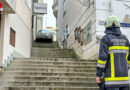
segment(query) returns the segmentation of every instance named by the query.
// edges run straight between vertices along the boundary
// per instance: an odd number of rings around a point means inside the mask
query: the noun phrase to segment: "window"
[[[64,30],[64,37],[65,39],[68,38],[69,34],[69,25],[67,24]]]
[[[76,27],[74,32],[75,40],[79,41],[77,42],[80,43],[81,47],[83,44],[83,29],[80,28],[82,27]]]
[[[80,32],[80,43],[82,47],[83,44],[83,29],[81,29]]]
[[[66,34],[69,35],[69,25],[67,23],[66,28]]]
[[[75,40],[77,40],[77,29],[79,28],[76,27],[74,32]]]
[[[63,3],[63,18],[66,14],[66,7],[65,9],[66,4],[66,0],[64,0]]]
[[[82,34],[83,42],[85,45],[89,43],[92,39],[91,30],[91,24],[92,26],[91,22],[91,20],[85,27],[83,30],[83,36]]]
[[[65,40],[67,35],[66,34],[66,30],[64,30],[64,40]]]
[[[81,40],[80,33],[81,27],[78,27],[78,33],[77,31],[78,37],[78,42],[79,44]]]
[[[10,46],[11,44],[14,48],[15,46],[15,40],[16,34],[15,36],[16,32],[11,28],[10,29]]]

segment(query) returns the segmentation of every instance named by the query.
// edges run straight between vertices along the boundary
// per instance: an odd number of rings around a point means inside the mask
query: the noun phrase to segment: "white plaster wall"
[[[4,37],[3,44],[3,56],[2,61],[3,59],[3,64],[5,63],[5,59],[6,61],[10,55],[14,53],[12,52],[15,51],[21,56],[26,57],[30,57],[32,42],[32,21],[31,23],[32,19],[32,14],[31,9],[28,8],[27,5],[26,5],[24,0],[17,0],[17,5],[16,3],[17,8],[16,9],[16,13],[14,14],[5,13],[4,15],[5,17],[5,21],[3,22],[2,23],[3,26],[2,26],[4,30],[4,34],[3,39]],[[10,44],[10,28],[13,28],[15,30],[16,34],[15,47],[12,47]]]
[[[94,1],[94,5],[93,5],[87,10],[86,11],[87,7],[84,6],[76,1],[72,0],[66,0],[65,8],[66,10],[66,14],[64,18],[63,15],[63,0],[59,0],[58,5],[58,9],[57,26],[58,30],[59,28],[58,39],[59,43],[62,47],[60,40],[60,39],[64,37],[64,30],[67,24],[69,24],[69,36],[67,39],[68,48],[73,48],[76,52],[80,58],[89,59],[93,59],[98,57],[99,47],[99,43],[97,43],[97,36],[102,37],[104,34],[105,29],[104,25],[100,25],[99,22],[101,21],[105,21],[107,17],[111,15],[115,15],[118,16],[122,23],[127,13],[129,16],[130,10],[127,6],[126,8],[124,5],[126,2],[129,6],[130,1],[129,3],[130,0],[96,0],[91,0],[91,4]],[[89,21],[91,21],[92,19],[92,41],[90,42],[86,45],[80,46],[77,41],[74,40],[74,31],[76,27],[81,26],[81,28],[83,28],[87,25]],[[129,28],[121,28],[123,34],[124,34],[130,39],[129,32],[130,34]]]
[[[32,39],[31,34],[32,30],[28,29],[25,24],[26,23],[22,23],[24,22],[16,15],[10,15],[10,21],[14,23],[10,23],[10,25],[15,31],[16,29],[16,45],[15,50],[19,52],[21,54],[26,57],[30,57],[31,45],[30,46],[31,42],[31,37]]]
[[[7,60],[8,56],[10,56],[10,54],[12,54],[14,50],[20,54],[25,57],[30,57],[31,49],[31,44],[30,46],[31,42],[31,30],[29,30],[20,18],[15,14],[13,15],[6,15],[6,20],[5,24],[6,26],[4,32],[4,54],[3,59],[4,61]],[[10,44],[10,28],[13,28],[15,30],[16,34],[16,38],[15,47],[12,47]]]
[[[0,27],[0,66],[4,65],[3,64],[3,46],[4,36],[3,32],[4,34],[4,27]],[[4,16],[5,13],[2,14],[1,26],[4,26],[4,22],[5,14]]]
[[[64,30],[63,27],[64,29],[63,24],[64,26],[63,19],[63,0],[58,0],[58,10],[57,23],[57,28],[58,30],[57,35],[58,33],[57,38],[60,48],[63,48],[62,44],[61,40],[62,41],[64,37],[62,36],[64,36],[63,31]]]
[[[6,61],[8,57],[13,53],[13,49],[14,49],[10,44],[10,23],[9,16],[6,12],[5,14],[5,18],[4,29],[4,36],[3,49],[3,64],[5,63],[5,59]]]
[[[126,15],[129,15],[130,17],[129,12],[130,14],[130,9],[123,4],[126,4],[130,6],[130,0],[96,0],[97,4],[96,2],[96,10],[97,8],[96,13],[96,27],[97,35],[99,35],[103,36],[104,34],[105,29],[104,25],[99,25],[100,20],[101,21],[105,21],[107,17],[111,15],[115,15],[115,16],[119,17],[120,21],[121,22],[125,22],[123,21]],[[121,28],[123,34],[125,34],[129,39],[130,41],[130,36],[128,35],[129,31],[129,28]]]
[[[105,21],[107,17],[111,14],[111,2],[110,1],[112,0],[96,0],[96,34],[99,35],[103,36],[104,34],[105,29],[104,25],[99,25],[100,20],[101,21]]]
[[[130,23],[130,8],[129,8],[124,5],[126,4],[130,7],[130,0],[114,1],[116,0],[114,0],[113,3],[113,11],[114,9],[113,14],[119,17],[120,21],[126,23],[124,20],[126,15],[129,15],[129,22],[127,22],[128,23]],[[128,37],[128,38],[130,42],[130,28],[125,27],[125,28],[122,27],[121,29],[122,33]],[[118,9],[116,6],[116,5],[120,7]]]
[[[78,2],[73,0],[66,0],[65,4],[66,14],[64,18],[63,15],[63,11],[62,14],[59,10],[57,11],[61,13],[58,13],[58,20],[60,16],[61,18],[60,23],[56,24],[59,26],[57,27],[61,27],[60,32],[62,33],[58,34],[61,38],[64,37],[64,30],[67,24],[69,24],[69,36],[67,40],[68,48],[73,48],[80,58],[88,58],[89,55],[91,55],[87,52],[90,52],[86,49],[89,49],[89,47],[91,52],[91,48],[90,47],[96,43],[96,35],[95,37],[96,29],[96,15],[95,2],[93,3],[93,0],[90,0],[92,1],[90,2],[94,4],[92,5],[91,5],[90,9],[86,9],[88,8],[85,6],[84,6]],[[76,41],[74,39],[74,32],[75,28],[81,26],[83,29],[90,21],[92,21],[92,38],[93,40],[89,43],[86,45],[80,46],[80,44]],[[63,2],[61,3],[62,5],[60,5],[60,3],[57,5],[61,8],[59,9],[63,8]],[[95,55],[96,51],[94,54],[94,52],[90,54],[93,55]],[[59,0],[60,2],[64,0]]]
[[[3,27],[1,28],[1,35],[0,35],[2,40],[1,40],[1,43],[0,43],[1,45],[0,46],[2,46],[2,47],[0,47],[1,48],[0,51],[1,51],[1,54],[0,55],[2,55],[0,58],[1,59],[1,66],[4,63],[4,60],[6,55],[9,55],[6,58],[13,52],[13,48],[12,47],[9,47],[7,48],[8,45],[9,45],[9,43],[7,45],[6,42],[9,42],[9,33],[8,30],[9,30],[9,23],[10,21],[9,21],[8,14],[6,12],[2,14],[2,22],[1,23],[3,24],[1,26]],[[5,51],[5,49],[7,50]],[[7,54],[5,55],[5,54]],[[6,52],[7,52],[7,53]]]
[[[29,30],[30,29],[31,31],[32,25],[32,10],[29,8],[28,7],[25,2],[25,0],[17,0],[16,14],[22,19],[26,26],[26,28],[27,26]]]

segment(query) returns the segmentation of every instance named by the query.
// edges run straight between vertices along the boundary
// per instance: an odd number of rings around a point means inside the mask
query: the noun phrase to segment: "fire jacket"
[[[130,48],[129,50],[130,45],[128,40],[125,36],[121,34],[120,29],[121,28],[107,28],[105,32],[106,34],[102,39],[101,41],[99,53],[99,59],[97,63],[97,77],[102,77],[103,72],[104,73],[105,85],[106,89],[108,87],[127,87],[129,83],[128,69],[128,65],[126,64],[130,64],[130,54],[129,56]]]

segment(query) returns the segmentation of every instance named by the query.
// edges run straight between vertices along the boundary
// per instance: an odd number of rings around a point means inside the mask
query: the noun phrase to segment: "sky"
[[[47,3],[47,7],[48,5],[47,10],[47,15],[44,15],[43,22],[43,29],[45,29],[47,27],[52,27],[56,28],[56,20],[54,14],[53,16],[53,11],[52,7],[53,3],[53,0],[44,0],[44,3]]]

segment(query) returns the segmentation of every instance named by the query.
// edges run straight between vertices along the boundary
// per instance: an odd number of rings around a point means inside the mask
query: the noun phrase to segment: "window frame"
[[[82,35],[83,39],[83,43],[86,45],[90,42],[92,41],[92,28],[91,24],[92,26],[92,21],[91,21],[84,27],[83,32],[83,37]],[[90,37],[88,35],[89,33]]]
[[[12,28],[10,28],[10,42],[9,42],[11,46],[15,47],[16,45],[15,46],[16,42],[16,31]]]

